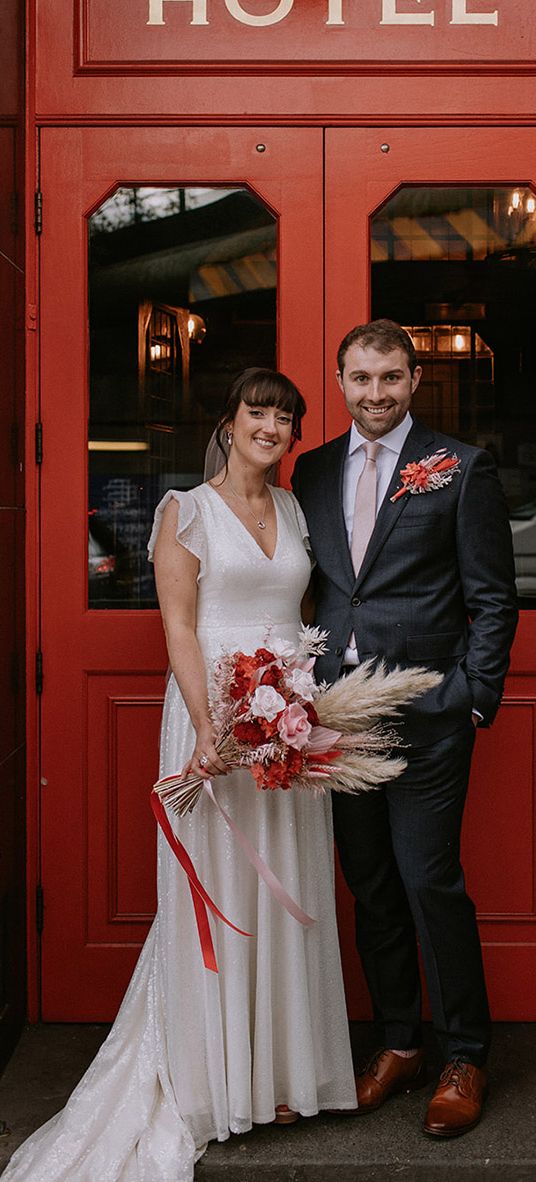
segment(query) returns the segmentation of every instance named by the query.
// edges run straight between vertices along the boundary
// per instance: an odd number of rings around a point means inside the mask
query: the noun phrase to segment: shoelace
[[[379,1060],[384,1052],[384,1048],[383,1048],[373,1054],[363,1067],[358,1070],[357,1075],[362,1076],[369,1074],[376,1076],[378,1067]]]
[[[466,1094],[464,1091],[464,1083],[470,1084],[469,1078],[468,1065],[464,1061],[457,1059],[447,1064],[440,1077],[440,1084],[449,1084],[458,1088],[462,1094]]]

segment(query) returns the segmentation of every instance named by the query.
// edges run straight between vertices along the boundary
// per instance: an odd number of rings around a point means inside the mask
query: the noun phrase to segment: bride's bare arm
[[[197,582],[200,561],[176,540],[177,517],[178,505],[172,500],[165,509],[154,553],[155,574],[159,603],[165,632],[170,665],[185,702],[196,733],[196,742],[193,754],[183,770],[185,774],[208,775],[225,774],[228,769],[215,750],[213,729],[209,713],[206,669],[196,634]],[[199,760],[204,755],[208,762],[200,767]]]

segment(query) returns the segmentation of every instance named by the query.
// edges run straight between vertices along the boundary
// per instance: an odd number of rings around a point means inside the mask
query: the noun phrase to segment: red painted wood
[[[206,24],[192,24],[193,6],[187,3],[175,4],[164,1],[157,16],[165,23],[148,25],[149,0],[115,0],[113,7],[105,0],[79,0],[78,67],[131,69],[161,64],[177,69],[230,65],[242,70],[248,62],[263,66],[321,66],[388,63],[398,69],[403,62],[415,67],[422,63],[487,62],[499,60],[525,62],[531,33],[536,29],[536,19],[523,0],[508,0],[508,5],[465,5],[469,14],[500,11],[498,24],[452,24],[456,11],[456,0],[430,0],[425,12],[435,18],[432,26],[416,4],[394,5],[377,0],[343,1],[339,12],[333,0],[308,0],[307,4],[295,2],[281,19],[266,27],[252,27],[231,12],[223,0],[205,0]],[[243,0],[237,11],[254,16],[282,13],[278,0],[259,6],[258,0]],[[386,23],[392,10],[414,16],[415,24]]]
[[[536,881],[535,780],[536,696],[532,684],[532,699],[507,698],[492,729],[478,733],[463,831],[462,854],[468,889],[477,907],[487,982],[493,1019],[503,1021],[532,1021],[536,1010]],[[371,1017],[369,996],[355,946],[353,900],[338,868],[337,881],[339,931],[349,1013],[351,1018],[365,1020]],[[424,1016],[431,1016],[425,1000]]]
[[[534,613],[524,612],[518,629],[504,704],[492,729],[478,735],[464,830],[464,860],[469,888],[477,903],[492,1007],[496,1019],[529,1018],[536,1012],[535,781],[534,711],[536,707],[536,619]],[[536,150],[532,131],[517,127],[504,132],[494,129],[405,129],[386,127],[374,129],[329,129],[326,133],[326,223],[328,227],[326,257],[326,436],[331,437],[346,429],[349,419],[335,381],[336,351],[343,334],[353,325],[369,319],[370,295],[369,241],[371,216],[401,184],[485,184],[536,183]],[[366,992],[352,945],[352,908],[344,886],[339,887],[343,951],[351,1017],[368,1015]],[[518,964],[524,983],[507,986]]]
[[[487,62],[481,55],[482,42],[474,33],[485,33],[489,49],[490,28],[459,30],[474,57],[470,63],[450,47],[447,61],[422,65],[415,41],[423,35],[418,29],[378,30],[396,43],[376,64],[361,64],[354,35],[351,50],[336,49],[346,30],[324,28],[312,38],[295,35],[295,23],[286,62],[266,64],[276,27],[235,33],[239,65],[217,64],[219,41],[207,54],[208,64],[200,65],[168,64],[179,39],[172,36],[171,50],[165,45],[165,61],[125,64],[124,55],[125,14],[139,12],[139,3],[100,4],[109,15],[101,33],[91,14],[85,53],[81,29],[80,6],[69,0],[29,0],[30,31],[34,14],[37,27],[36,109],[39,120],[93,123],[100,117],[110,121],[201,123],[232,120],[254,123],[285,121],[326,123],[383,122],[402,124],[425,121],[470,123],[514,119],[533,123],[533,59],[523,62],[524,50],[510,63],[509,52],[516,53],[515,39],[504,37],[505,28],[526,30],[535,19],[532,0],[501,0],[500,49],[496,63]],[[439,57],[445,49],[445,0],[435,0],[439,20],[432,52]],[[299,19],[310,24],[320,0],[294,0]],[[257,33],[259,62],[244,57],[242,33]],[[186,3],[169,4],[169,30],[172,34],[189,9]],[[113,55],[105,64],[80,65],[87,57],[102,53],[104,36]],[[224,0],[208,0],[212,15],[217,19]],[[345,0],[354,20],[364,5]],[[146,45],[158,30],[144,27],[140,34]],[[296,55],[310,52],[310,62],[296,61]],[[346,55],[347,61],[329,61],[329,55]],[[374,53],[382,46],[376,26]],[[362,74],[344,82],[344,73]],[[462,86],[458,75],[465,70],[468,74]],[[130,83],[125,86],[124,73],[130,72]],[[507,85],[496,81],[508,75]],[[185,56],[195,60],[190,48]],[[225,72],[234,73],[231,83]],[[491,0],[490,11],[498,6]],[[189,34],[204,30],[187,29]]]
[[[86,529],[87,313],[85,216],[119,183],[248,183],[280,218],[278,327],[279,361],[309,396],[311,409],[304,426],[304,444],[309,447],[321,442],[322,304],[322,138],[320,130],[170,130],[44,130],[41,181],[47,213],[42,240],[42,417],[46,444],[42,475],[42,644],[46,669],[42,707],[42,879],[47,907],[42,946],[43,1017],[48,1020],[104,1020],[113,1016],[145,934],[154,899],[154,828],[147,795],[157,767],[157,734],[166,655],[157,612],[86,611]],[[258,142],[266,143],[266,152],[256,152]]]
[[[20,89],[19,65],[22,61],[21,45],[22,9],[20,5],[10,2],[4,4],[2,8],[2,44],[0,48],[0,60],[1,64],[0,79],[0,117],[2,121],[12,120],[16,125],[20,120],[21,107],[19,103]]]
[[[47,446],[43,477],[44,631],[45,668],[43,773],[48,782],[42,793],[43,871],[48,910],[43,942],[44,1017],[103,1019],[114,1012],[142,941],[153,902],[152,826],[144,812],[144,794],[154,767],[164,651],[156,613],[89,613],[85,611],[85,363],[72,367],[72,357],[85,358],[85,246],[83,217],[118,180],[249,181],[281,216],[280,299],[280,364],[297,378],[314,409],[306,421],[304,448],[321,440],[319,409],[321,355],[320,140],[317,131],[262,132],[269,151],[253,155],[260,133],[241,129],[230,132],[158,130],[110,132],[69,130],[44,132],[43,180],[48,211],[43,242],[43,291],[55,294],[43,304],[43,409]],[[531,1017],[536,1001],[525,988],[505,989],[512,946],[519,966],[534,965],[533,725],[535,629],[527,612],[514,653],[510,700],[491,733],[479,736],[465,835],[468,881],[478,903],[495,1017]],[[428,164],[424,136],[417,136],[416,154],[411,154],[414,133],[390,130],[389,139],[373,131],[328,132],[327,267],[328,357],[351,322],[368,315],[367,266],[368,215],[402,179],[439,180],[439,166]],[[492,181],[530,179],[527,131],[509,137],[509,170],[486,164],[496,132],[462,151],[445,179]],[[351,1016],[368,1016],[368,1001],[354,946],[352,905],[344,886],[339,883],[341,938]],[[346,424],[328,366],[327,435],[332,435]],[[451,160],[460,137],[440,131],[431,159]],[[303,218],[312,230],[306,257],[300,249]],[[127,875],[124,866],[138,855],[142,876]],[[361,186],[351,188],[356,152],[360,160]],[[349,195],[355,236],[348,233]],[[379,153],[379,142],[391,142],[388,156]],[[307,330],[304,334],[303,307],[307,307]],[[215,175],[213,159],[224,161]],[[293,176],[300,158],[300,180]]]

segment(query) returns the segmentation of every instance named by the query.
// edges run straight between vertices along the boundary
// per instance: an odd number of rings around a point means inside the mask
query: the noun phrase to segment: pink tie
[[[376,516],[376,458],[380,443],[367,441],[366,446],[366,461],[362,472],[357,484],[354,510],[351,549],[351,555],[355,574],[358,575],[375,524]]]

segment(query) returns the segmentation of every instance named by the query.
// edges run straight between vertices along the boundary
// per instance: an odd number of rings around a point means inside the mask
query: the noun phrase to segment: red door
[[[277,349],[277,361],[307,393],[311,408],[305,428],[306,447],[321,442],[322,289],[322,134],[319,129],[144,129],[46,129],[42,136],[41,178],[46,214],[42,237],[42,413],[44,448],[42,471],[42,647],[43,655],[41,820],[44,921],[42,940],[42,1016],[47,1020],[105,1020],[114,1017],[154,910],[155,834],[147,796],[157,770],[157,742],[166,658],[158,613],[151,608],[143,549],[147,532],[145,484],[162,492],[166,482],[194,483],[200,460],[190,458],[207,441],[215,415],[213,387],[224,380],[221,358],[231,373]]]
[[[465,865],[479,912],[494,1015],[503,1019],[530,1019],[535,1013],[534,767],[535,573],[530,570],[530,493],[536,462],[530,447],[532,293],[536,160],[528,129],[326,130],[324,224],[321,129],[44,129],[42,167],[45,219],[42,240],[42,400],[45,449],[42,476],[43,657],[41,823],[45,917],[42,949],[43,1016],[50,1020],[101,1020],[114,1016],[154,909],[154,832],[146,799],[154,777],[165,653],[158,615],[152,608],[142,550],[146,506],[155,488],[193,479],[199,464],[188,459],[207,439],[215,413],[214,389],[228,370],[266,359],[276,342],[278,364],[298,381],[309,403],[302,447],[313,447],[322,439],[323,343],[323,226],[326,246],[325,403],[326,438],[346,429],[347,421],[333,377],[337,344],[352,323],[385,314],[407,323],[421,343],[426,374],[417,411],[444,429],[494,450],[518,526],[519,588],[524,608],[504,705],[492,731],[479,734],[465,833]],[[341,930],[351,1017],[367,1016],[367,999],[354,949],[350,900],[340,887]],[[224,185],[225,193],[209,217],[207,191]],[[133,469],[135,447],[144,461]]]
[[[378,128],[370,129],[331,129],[326,132],[326,427],[328,438],[344,430],[348,421],[334,381],[336,346],[352,325],[385,315],[411,328],[425,370],[415,411],[438,428],[493,451],[511,508],[521,618],[503,704],[493,728],[478,734],[464,833],[464,857],[469,889],[477,905],[493,1014],[499,1020],[533,1019],[536,1011],[535,782],[536,609],[536,458],[535,439],[533,322],[536,243],[536,150],[532,130],[516,128]],[[352,1017],[362,1017],[366,1011],[365,992],[354,948],[350,899],[340,892],[346,981],[350,985]]]

